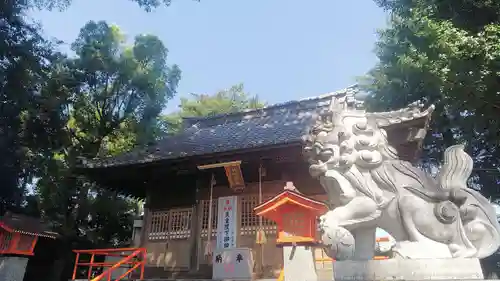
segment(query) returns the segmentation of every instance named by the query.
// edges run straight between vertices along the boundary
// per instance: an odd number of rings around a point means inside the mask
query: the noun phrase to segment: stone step
[[[333,280],[333,269],[331,268],[326,268],[322,269],[317,269],[316,271],[318,276],[318,280]]]
[[[216,280],[208,278],[197,278],[193,277],[195,278],[146,278],[142,281],[232,281],[230,280]],[[333,274],[332,268],[325,268],[323,269],[317,269],[318,279],[319,280],[332,280]],[[260,279],[254,279],[250,281],[277,281],[277,279],[275,278],[262,278]],[[124,279],[120,281],[139,281],[139,279]],[[88,279],[77,279],[73,281],[88,281]],[[72,281],[74,280],[69,280]],[[238,280],[241,281],[243,280]]]
[[[232,281],[230,280],[224,280],[204,279],[158,279],[155,278],[151,279],[144,279],[141,281]],[[256,279],[254,280],[247,280],[250,281],[277,281],[277,279]],[[123,279],[120,281],[140,281],[137,279]],[[72,281],[88,281],[88,279],[76,279],[74,280],[69,280]],[[240,281],[245,281],[243,280],[237,280]]]

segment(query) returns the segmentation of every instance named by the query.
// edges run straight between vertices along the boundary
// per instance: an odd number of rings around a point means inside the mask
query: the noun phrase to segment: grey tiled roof
[[[354,91],[352,87],[344,90],[316,97],[269,106],[258,110],[250,110],[242,112],[201,118],[189,118],[185,120],[190,126],[181,133],[174,136],[170,136],[160,140],[157,144],[144,149],[138,149],[115,157],[89,160],[83,161],[83,166],[88,168],[124,165],[176,159],[225,152],[301,142],[302,136],[306,134],[310,126],[314,121],[319,111],[328,107],[333,96],[341,95]]]
[[[27,235],[39,236],[49,238],[57,238],[59,235],[56,233],[50,231],[50,227],[42,222],[38,219],[21,214],[15,214],[8,211],[4,216],[0,218],[0,224],[15,232]]]

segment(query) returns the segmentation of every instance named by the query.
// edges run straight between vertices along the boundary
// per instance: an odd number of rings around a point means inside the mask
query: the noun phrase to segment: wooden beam
[[[197,177],[201,171],[210,172],[209,167],[216,167],[222,163],[230,163],[237,159],[244,165],[252,163],[256,165],[264,160],[275,163],[303,162],[302,151],[302,147],[298,144],[285,146],[271,147],[264,149],[259,149],[238,151],[194,157],[169,161],[162,161],[105,168],[90,169],[86,170],[87,176],[93,179],[109,189],[121,190],[123,193],[137,197],[144,198],[147,192],[146,190],[156,189],[156,185],[163,186],[163,183],[170,182],[179,178],[178,176]]]
[[[240,165],[242,161],[229,161],[231,162],[227,162],[211,164],[197,166],[198,169],[203,170],[215,168],[225,167],[230,166],[236,165]]]

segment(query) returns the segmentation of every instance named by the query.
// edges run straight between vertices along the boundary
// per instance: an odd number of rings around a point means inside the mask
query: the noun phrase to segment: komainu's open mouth
[[[327,172],[327,169],[326,164],[321,161],[317,161],[317,163],[315,164],[311,164],[309,168],[309,171],[312,177],[318,177],[322,175]]]

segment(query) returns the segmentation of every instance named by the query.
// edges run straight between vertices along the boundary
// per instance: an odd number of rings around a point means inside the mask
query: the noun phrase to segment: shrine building
[[[309,175],[308,164],[302,155],[303,139],[320,112],[328,109],[333,98],[344,98],[348,106],[362,106],[356,86],[320,96],[268,106],[260,109],[207,117],[184,118],[184,130],[178,134],[166,137],[150,147],[135,150],[115,157],[83,160],[79,172],[105,187],[131,197],[145,198],[145,209],[139,237],[133,246],[147,248],[146,278],[167,278],[185,276],[210,277],[212,258],[210,254],[213,249],[219,247],[251,248],[255,263],[254,271],[266,277],[276,277],[283,266],[283,250],[276,247],[276,225],[271,220],[261,219],[253,213],[256,206],[282,192],[285,185],[292,185],[302,194],[317,201],[326,202],[327,197],[319,182]],[[428,124],[429,116],[421,116],[410,122],[382,124],[388,133],[389,141],[398,151],[400,158],[410,161],[416,159],[422,140],[416,132]],[[315,252],[317,267],[331,265],[331,261],[318,246]],[[216,239],[223,234],[225,239]]]

